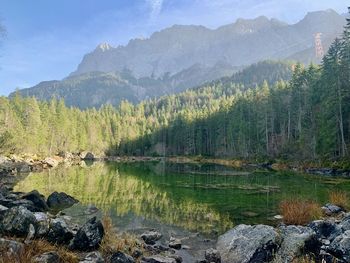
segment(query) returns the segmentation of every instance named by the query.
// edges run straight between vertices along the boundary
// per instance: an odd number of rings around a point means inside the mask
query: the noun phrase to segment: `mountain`
[[[147,39],[133,39],[125,46],[113,47],[107,43],[99,45],[94,51],[84,56],[76,71],[66,78],[60,81],[45,81],[31,88],[18,91],[24,96],[34,96],[42,100],[48,100],[53,97],[65,99],[67,105],[83,108],[98,107],[107,103],[118,105],[123,99],[136,103],[142,100],[180,92],[218,79],[222,81],[229,79],[234,73],[248,65],[268,59],[277,60],[293,60],[308,64],[312,62],[320,62],[315,58],[314,43],[314,32],[322,33],[322,41],[326,51],[334,39],[341,34],[345,21],[344,17],[332,10],[328,10],[309,13],[298,23],[290,25],[275,19],[269,19],[263,16],[253,19],[238,19],[235,23],[223,26],[213,30],[202,26],[192,26],[175,25],[155,33]],[[262,64],[259,68],[270,66]],[[272,76],[261,74],[267,78]]]
[[[120,71],[126,68],[130,70],[137,76],[161,76],[168,72],[175,74],[196,64],[205,65],[211,67],[220,61],[235,66],[249,65],[265,59],[284,59],[314,47],[314,34],[318,32],[322,33],[324,39],[333,39],[340,34],[345,23],[344,17],[333,10],[327,10],[308,13],[300,22],[290,25],[275,19],[269,19],[263,16],[253,19],[238,19],[235,23],[223,26],[213,30],[200,26],[188,26],[176,25],[153,34],[147,39],[133,39],[125,46],[113,47],[107,44],[100,45],[92,53],[86,54],[76,71],[71,74],[76,75],[93,71]],[[296,56],[303,62],[309,62],[310,58]],[[316,62],[315,55],[310,60]]]

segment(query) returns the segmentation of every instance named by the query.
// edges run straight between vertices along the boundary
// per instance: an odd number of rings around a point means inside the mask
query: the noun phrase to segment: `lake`
[[[329,191],[336,189],[350,190],[350,180],[343,178],[324,177],[287,172],[236,170],[227,167],[215,165],[199,165],[164,163],[109,163],[95,162],[80,166],[61,167],[39,173],[32,173],[15,185],[15,191],[23,191],[27,192],[35,189],[46,196],[54,191],[65,192],[80,200],[83,205],[92,204],[110,215],[118,229],[125,231],[138,229],[155,228],[170,232],[197,233],[205,237],[215,237],[238,224],[277,224],[273,217],[279,213],[278,206],[281,200],[295,198],[312,199],[317,201],[321,204],[327,202]]]

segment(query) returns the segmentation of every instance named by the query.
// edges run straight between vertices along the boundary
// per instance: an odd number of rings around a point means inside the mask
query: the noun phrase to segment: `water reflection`
[[[278,212],[277,207],[280,200],[297,196],[314,199],[322,202],[326,201],[328,189],[335,187],[350,189],[348,181],[338,182],[342,179],[333,180],[315,177],[298,175],[289,173],[270,173],[266,172],[254,173],[230,170],[226,168],[214,166],[168,165],[160,163],[138,163],[128,164],[106,163],[95,163],[85,167],[72,167],[55,169],[41,173],[33,173],[17,184],[15,188],[16,191],[30,191],[35,189],[47,196],[54,191],[63,191],[77,198],[84,204],[93,204],[105,210],[110,210],[119,217],[130,218],[130,215],[140,217],[160,223],[181,227],[187,230],[209,233],[214,231],[221,233],[232,227],[234,223],[271,223],[270,219]]]

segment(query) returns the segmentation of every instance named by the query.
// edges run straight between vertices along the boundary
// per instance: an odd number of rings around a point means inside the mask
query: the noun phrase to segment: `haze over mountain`
[[[263,16],[253,19],[238,19],[235,23],[223,26],[213,30],[202,26],[184,25],[175,25],[155,33],[148,39],[133,39],[125,46],[113,47],[108,44],[101,44],[93,51],[85,56],[76,71],[62,81],[53,81],[43,82],[31,88],[19,91],[24,96],[35,96],[40,99],[45,100],[55,97],[65,99],[68,105],[78,106],[84,108],[93,106],[97,107],[107,103],[117,105],[123,98],[136,103],[144,99],[179,92],[219,78],[232,75],[238,69],[256,62],[268,59],[279,60],[296,60],[306,64],[313,62],[319,62],[315,56],[314,45],[314,36],[316,32],[322,33],[323,48],[328,49],[331,42],[342,32],[345,21],[344,17],[332,10],[308,13],[300,22],[290,25],[275,19],[269,19]]]

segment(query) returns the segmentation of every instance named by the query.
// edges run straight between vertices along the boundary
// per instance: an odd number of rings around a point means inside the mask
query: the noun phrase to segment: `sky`
[[[76,69],[84,55],[94,50],[98,44],[107,42],[113,46],[124,45],[132,38],[148,37],[154,32],[176,24],[189,24],[202,25],[211,28],[234,22],[238,18],[252,18],[262,15],[272,18],[276,18],[289,23],[295,23],[304,17],[307,12],[323,10],[330,8],[344,14],[347,10],[348,0],[204,0],[30,0],[0,0],[0,22],[6,29],[6,34],[0,41],[0,95],[6,95],[18,88],[30,87],[44,80],[58,80],[67,76]]]

